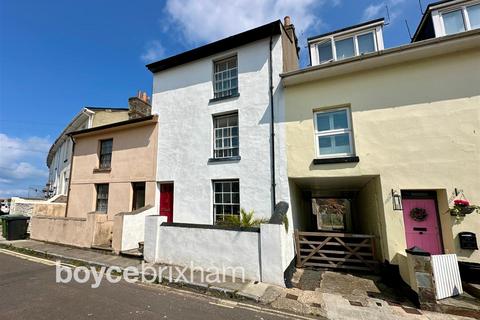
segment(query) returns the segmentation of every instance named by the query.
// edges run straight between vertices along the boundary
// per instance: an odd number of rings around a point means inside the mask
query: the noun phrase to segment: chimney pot
[[[284,19],[284,26],[288,26],[291,25],[291,20],[290,16],[285,16]]]

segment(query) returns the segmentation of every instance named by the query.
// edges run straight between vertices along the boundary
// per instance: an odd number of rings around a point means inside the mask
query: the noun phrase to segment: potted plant
[[[468,200],[462,199],[456,199],[458,200],[454,200],[454,207],[449,209],[449,213],[453,216],[454,216],[458,217],[456,218],[463,217],[468,214],[470,214],[476,211],[480,214],[480,206],[475,205],[471,205]]]

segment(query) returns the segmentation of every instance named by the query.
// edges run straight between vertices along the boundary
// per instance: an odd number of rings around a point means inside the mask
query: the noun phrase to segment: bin
[[[7,216],[0,216],[0,220],[2,220],[2,230],[1,228],[2,235],[5,239],[7,234],[6,226],[6,222],[3,221],[3,218]]]
[[[11,241],[12,240],[18,240],[27,238],[27,233],[28,223],[31,218],[27,216],[15,215],[10,215],[2,217],[2,229],[3,237],[7,240]]]

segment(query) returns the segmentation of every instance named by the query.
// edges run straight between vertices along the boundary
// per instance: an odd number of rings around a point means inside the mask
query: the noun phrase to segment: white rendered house
[[[288,195],[283,138],[284,134],[283,121],[284,111],[282,91],[279,74],[298,68],[297,46],[292,24],[288,27],[288,32],[279,20],[271,23],[151,64],[147,66],[153,75],[152,112],[159,115],[159,137],[157,178],[159,183],[159,198],[161,198],[162,184],[173,185],[173,213],[172,222],[210,224],[221,221],[226,214],[238,214],[240,209],[255,210],[257,218],[269,218],[273,210],[273,202],[288,201]],[[271,128],[272,103],[275,127]],[[172,186],[163,189],[170,193]],[[274,153],[272,157],[272,130]]]
[[[255,210],[255,218],[270,219],[277,203],[282,202],[290,203],[286,165],[285,143],[284,102],[280,74],[298,69],[298,54],[297,39],[289,18],[285,17],[285,24],[276,21],[148,65],[146,66],[153,74],[152,112],[159,116],[157,171],[157,204],[159,216],[146,218],[145,226],[145,260],[180,265],[189,265],[191,261],[195,266],[207,268],[227,266],[244,268],[248,279],[282,284],[284,272],[294,257],[292,227],[286,232],[283,225],[266,224],[252,230],[225,228],[219,225],[230,215],[240,215],[240,209]],[[287,215],[292,222],[290,211]]]

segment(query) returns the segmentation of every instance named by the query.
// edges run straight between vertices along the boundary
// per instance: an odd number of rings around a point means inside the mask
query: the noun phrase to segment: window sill
[[[236,162],[241,160],[241,157],[239,156],[232,156],[234,157],[222,158],[210,158],[208,159],[208,163],[217,163],[232,162]]]
[[[351,157],[347,157],[327,158],[318,158],[313,160],[313,164],[315,165],[326,164],[348,163],[358,163],[359,161],[359,157],[357,156],[349,156]]]
[[[209,103],[214,103],[220,101],[236,98],[238,98],[240,95],[240,93],[236,93],[238,94],[235,94],[227,96],[217,98],[213,98],[209,100]]]
[[[93,173],[109,173],[111,172],[111,168],[94,168],[93,171]]]

